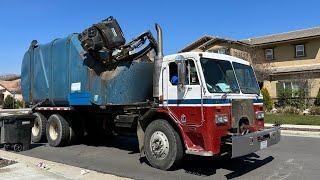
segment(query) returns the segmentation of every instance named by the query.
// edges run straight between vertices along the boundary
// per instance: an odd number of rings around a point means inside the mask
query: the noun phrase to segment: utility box
[[[13,150],[17,152],[22,151],[24,151],[30,149],[31,139],[31,130],[33,126],[33,122],[35,118],[33,115],[10,115],[6,116],[0,117],[0,144],[4,145],[5,150]]]

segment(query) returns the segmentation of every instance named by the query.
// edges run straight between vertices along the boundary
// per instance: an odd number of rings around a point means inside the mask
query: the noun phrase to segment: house
[[[9,95],[13,97],[18,100],[22,101],[21,87],[20,85],[21,79],[16,79],[14,80],[10,80],[4,81],[6,80],[0,80],[0,106],[2,105],[6,97]]]
[[[227,54],[241,58],[251,62],[256,69],[258,78],[269,92],[272,98],[276,99],[280,91],[284,89],[290,89],[294,92],[301,90],[305,91],[307,97],[312,99],[316,97],[320,87],[320,27],[306,29],[269,35],[241,40],[234,40],[209,36],[204,36],[183,48],[180,52],[192,51],[205,52],[203,51]],[[293,98],[296,94],[292,94]]]

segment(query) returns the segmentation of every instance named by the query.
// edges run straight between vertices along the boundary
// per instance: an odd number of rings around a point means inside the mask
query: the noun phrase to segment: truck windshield
[[[239,87],[231,64],[229,61],[218,60],[212,59],[202,58],[201,61],[202,68],[204,75],[208,91],[212,93],[239,93]]]
[[[259,94],[260,90],[253,71],[253,68],[250,66],[238,63],[233,62],[233,66],[235,70],[235,73],[237,77],[241,91],[242,93],[247,94]]]

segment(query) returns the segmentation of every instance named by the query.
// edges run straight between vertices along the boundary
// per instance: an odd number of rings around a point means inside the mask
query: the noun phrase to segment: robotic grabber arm
[[[144,56],[154,49],[157,54],[158,48],[157,42],[150,31],[147,31],[134,38],[131,42],[125,43],[125,39],[122,31],[117,21],[113,17],[109,17],[101,22],[93,25],[89,28],[80,33],[78,37],[80,41],[83,48],[92,56],[96,59],[103,62],[105,64],[109,64],[117,62],[126,60],[131,61],[138,59]],[[142,46],[148,41],[148,45]],[[138,50],[137,53],[133,51]]]
[[[153,50],[157,51],[157,42],[150,31],[146,31],[133,39],[133,40],[124,45],[120,48],[120,52],[113,56],[115,61],[128,60],[133,60],[138,59],[146,55],[152,50],[155,49]],[[137,52],[132,53],[134,54],[129,53],[132,52],[137,49],[141,48],[148,40],[149,44],[144,47]]]

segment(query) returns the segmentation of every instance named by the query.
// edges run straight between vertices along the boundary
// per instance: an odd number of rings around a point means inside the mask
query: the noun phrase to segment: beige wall
[[[261,48],[258,53],[263,53],[264,55],[264,49],[269,48],[273,48],[274,50],[274,58],[276,59],[268,61],[263,58],[263,63],[267,63],[268,62],[270,63],[272,67],[279,67],[292,66],[307,65],[316,64],[320,64],[320,50],[319,52],[320,44],[320,39],[314,39],[312,40],[300,42],[295,42],[279,44],[272,46],[270,45],[261,47]],[[297,58],[295,56],[295,44],[300,44],[298,43],[305,44],[305,50],[306,56]]]
[[[278,81],[264,81],[263,87],[267,89],[271,97],[271,98],[275,99],[273,98],[277,98],[276,89],[276,85]]]
[[[316,78],[318,79],[311,79],[310,82],[309,87],[310,85],[310,97],[316,97],[320,87],[320,78]]]

